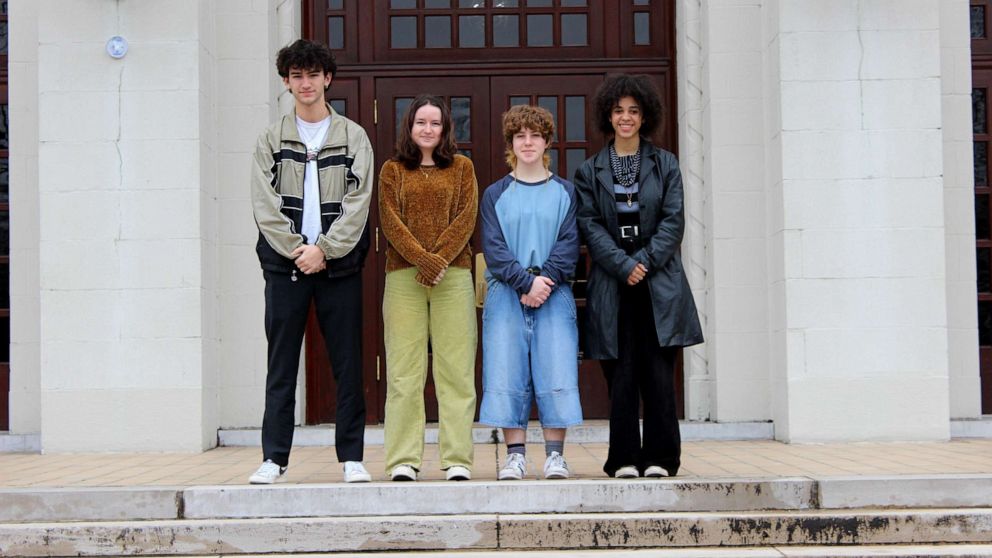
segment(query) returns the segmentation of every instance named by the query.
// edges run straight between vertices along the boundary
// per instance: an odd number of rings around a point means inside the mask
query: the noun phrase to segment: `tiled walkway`
[[[959,439],[944,443],[877,443],[792,445],[771,441],[708,441],[683,443],[682,477],[737,477],[921,475],[945,474],[992,473],[992,439]],[[260,462],[261,450],[255,447],[219,448],[195,454],[0,454],[0,487],[54,487],[243,484]],[[304,483],[340,482],[341,470],[332,447],[302,447],[293,450],[287,482]],[[607,451],[607,444],[588,443],[566,445],[566,457],[576,478],[600,478]],[[480,444],[475,447],[475,480],[494,480],[504,447],[491,444]],[[436,445],[426,445],[422,480],[443,480]],[[366,463],[375,480],[385,480],[382,446],[368,446],[366,450]],[[540,473],[544,452],[540,445],[530,444],[530,477]]]

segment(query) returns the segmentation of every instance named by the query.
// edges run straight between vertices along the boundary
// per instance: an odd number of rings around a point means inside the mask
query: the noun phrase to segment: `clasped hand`
[[[529,292],[521,296],[520,302],[525,305],[532,308],[538,308],[547,300],[551,293],[552,287],[556,284],[550,279],[543,276],[535,276],[532,282]]]
[[[318,247],[314,245],[304,245],[295,249],[291,255],[294,259],[294,263],[303,273],[308,275],[322,271],[326,268],[326,260],[323,251]]]

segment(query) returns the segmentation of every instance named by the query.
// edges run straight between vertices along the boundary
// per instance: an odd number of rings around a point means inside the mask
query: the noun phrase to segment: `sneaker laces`
[[[526,470],[526,460],[524,455],[514,453],[507,456],[506,468],[513,467],[523,472],[527,471]]]

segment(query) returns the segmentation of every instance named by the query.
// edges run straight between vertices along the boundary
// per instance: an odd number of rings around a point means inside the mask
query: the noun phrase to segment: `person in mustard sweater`
[[[387,369],[387,396],[385,408],[385,447],[386,471],[393,481],[415,481],[421,467],[424,443],[425,417],[424,392],[427,370],[429,340],[433,350],[432,369],[439,408],[440,448],[441,466],[448,480],[470,480],[473,455],[472,430],[476,399],[474,379],[477,339],[477,328],[469,241],[475,227],[478,208],[478,188],[473,163],[456,151],[451,114],[441,98],[421,94],[411,103],[404,116],[393,158],[381,167],[379,185],[379,210],[382,230],[387,240],[385,292],[383,302],[384,335]]]

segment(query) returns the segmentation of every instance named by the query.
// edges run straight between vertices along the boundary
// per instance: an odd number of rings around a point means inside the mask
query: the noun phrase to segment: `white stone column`
[[[193,451],[211,447],[216,437],[217,358],[216,167],[213,1],[136,2],[95,0],[69,2],[46,0],[38,3],[39,76],[40,316],[42,446],[44,451]],[[115,34],[129,39],[130,51],[121,61],[110,58],[104,50],[105,41]],[[227,82],[224,95],[238,95]]]
[[[975,231],[973,153],[972,138],[970,20],[968,0],[945,0],[940,3],[941,86],[942,94],[943,167],[947,294],[948,344],[951,416],[955,418],[976,417],[981,416],[981,390],[977,324]]]
[[[221,372],[223,387],[220,425],[230,427],[261,426],[264,407],[267,345],[264,332],[264,284],[255,248],[258,235],[250,200],[250,166],[257,136],[279,113],[275,98],[282,87],[275,70],[275,52],[284,42],[279,40],[279,11],[283,5],[299,4],[290,0],[270,0],[263,2],[227,2],[219,6],[217,17],[224,24],[219,26],[217,67],[221,82],[237,89],[237,95],[227,95],[219,99],[219,135],[226,139],[219,148],[219,160],[222,171],[219,175],[221,282]],[[303,400],[298,390],[297,403]]]
[[[883,439],[944,440],[949,434],[948,347],[941,105],[940,3],[925,0],[773,0],[765,3],[767,30],[765,81],[768,106],[774,107],[766,122],[769,170],[769,265],[775,436],[788,441]]]
[[[10,204],[13,209],[10,214],[10,306],[11,310],[10,351],[11,382],[9,395],[10,407],[10,433],[36,435],[41,429],[40,392],[40,316],[38,237],[39,231],[38,160],[38,4],[33,2],[11,2],[9,6],[9,22],[8,93],[9,137],[13,139],[10,155]]]
[[[706,357],[711,384],[710,418],[721,422],[770,419],[766,258],[765,197],[762,67],[762,14],[760,3],[729,0],[702,0],[702,108],[703,180],[706,250]]]

